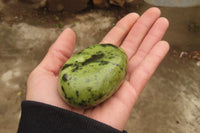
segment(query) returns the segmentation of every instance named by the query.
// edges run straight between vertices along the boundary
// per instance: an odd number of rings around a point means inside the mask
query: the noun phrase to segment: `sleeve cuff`
[[[126,133],[126,131],[122,132],[105,124],[79,114],[60,108],[50,105],[42,103],[31,101],[23,101],[22,104],[22,111],[21,118],[18,130],[18,133]]]

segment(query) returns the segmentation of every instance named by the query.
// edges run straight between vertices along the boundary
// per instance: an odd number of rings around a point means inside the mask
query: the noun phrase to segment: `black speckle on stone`
[[[98,97],[98,99],[102,98],[104,96],[101,92]]]
[[[62,91],[65,93],[64,88],[65,87],[61,86]]]
[[[85,100],[82,100],[79,104],[78,102],[79,106],[86,106],[87,104]]]
[[[104,44],[100,45],[103,47],[107,47],[110,46],[108,47],[119,48],[115,45],[111,44],[107,43],[109,44]]]
[[[73,65],[72,73],[73,72],[74,72],[78,70],[79,69],[79,65],[78,62],[75,62]]]
[[[91,102],[91,98],[90,97],[87,101],[89,104]]]
[[[73,97],[69,97],[71,98],[68,98],[68,102],[71,104],[74,104],[74,100]]]
[[[101,51],[97,51],[96,54],[99,55],[104,53]]]
[[[98,62],[98,60],[103,58],[104,56],[104,54],[102,53],[98,54],[96,54],[92,55],[89,59],[85,60],[82,64],[83,66],[93,62]]]
[[[62,80],[66,82],[68,79],[67,80],[68,76],[69,75],[65,74],[62,76]]]
[[[114,57],[113,56],[109,56],[108,59],[113,59]]]
[[[91,95],[94,100],[96,96],[93,92],[92,93],[91,91]]]
[[[105,65],[109,63],[108,61],[100,61],[99,65]]]
[[[76,90],[76,96],[79,97],[79,91]]]
[[[93,88],[89,87],[87,89],[90,93],[92,89]]]
[[[72,98],[68,97],[65,91],[64,92],[64,87],[62,85],[61,87],[64,94],[64,97],[68,100],[72,100]]]
[[[98,97],[94,98],[94,101],[97,101],[98,99]]]
[[[62,67],[62,71],[63,70],[68,67],[73,65],[71,64],[66,64]]]
[[[81,51],[76,54],[78,55],[82,54],[82,51]]]
[[[101,92],[99,95],[94,98],[94,101],[98,101],[100,99],[104,96]]]
[[[82,70],[84,68],[80,67],[79,66],[79,70]]]
[[[113,63],[112,62],[113,65],[118,66],[119,66],[119,64]]]
[[[72,69],[72,72],[74,72],[78,70],[78,67],[76,67]]]
[[[69,101],[70,101],[74,98],[70,97],[65,96],[65,98]]]
[[[79,63],[80,62],[76,61],[73,63],[73,67],[77,67]]]

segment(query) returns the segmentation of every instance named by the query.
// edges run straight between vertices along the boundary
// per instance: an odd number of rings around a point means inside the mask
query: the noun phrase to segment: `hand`
[[[73,108],[64,103],[59,94],[57,89],[58,83],[58,75],[61,68],[64,64],[70,57],[73,51],[75,43],[75,36],[74,32],[70,29],[66,29],[58,38],[56,42],[51,46],[47,54],[43,60],[34,70],[30,75],[28,79],[27,87],[27,95],[26,99],[41,102],[63,108],[69,110],[73,111],[109,125],[119,130],[123,130],[133,107],[140,93],[158,66],[169,50],[169,46],[167,42],[161,40],[166,31],[168,27],[168,21],[166,18],[160,17],[160,10],[156,8],[150,8],[140,17],[135,13],[131,13],[126,16],[119,21],[110,31],[103,39],[101,43],[111,43],[121,47],[126,53],[128,57],[129,61],[129,67],[126,79],[117,92],[110,98],[103,103],[99,105],[94,108],[85,110]]]

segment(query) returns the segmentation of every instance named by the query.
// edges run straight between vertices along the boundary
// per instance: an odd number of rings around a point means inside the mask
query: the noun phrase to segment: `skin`
[[[75,36],[74,32],[70,29],[64,30],[62,34],[58,38],[55,43],[51,46],[48,52],[40,64],[33,70],[28,79],[27,86],[27,92],[26,99],[29,100],[36,101],[48,104],[72,111],[91,118],[111,126],[119,130],[123,130],[127,122],[132,109],[145,85],[146,85],[152,75],[169,50],[169,44],[165,41],[161,41],[161,40],[167,29],[169,24],[167,18],[160,17],[161,13],[158,8],[150,8],[140,16],[135,13],[131,13],[127,15],[118,22],[108,33],[103,39],[101,43],[108,43],[115,44],[123,49],[126,53],[128,57],[129,63],[128,68],[128,72],[125,80],[117,92],[110,98],[101,104],[91,109],[76,109],[69,106],[63,101],[59,95],[58,90],[58,75],[61,68],[64,64],[70,57],[74,48],[75,42]]]

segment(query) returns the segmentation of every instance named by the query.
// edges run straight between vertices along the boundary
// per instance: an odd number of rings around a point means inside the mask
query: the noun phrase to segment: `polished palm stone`
[[[97,44],[89,47],[83,50],[79,53],[73,56],[65,63],[60,72],[59,77],[59,92],[64,101],[73,107],[82,108],[87,108],[98,105],[113,95],[118,89],[124,80],[127,72],[128,65],[127,56],[121,48],[111,44]]]

